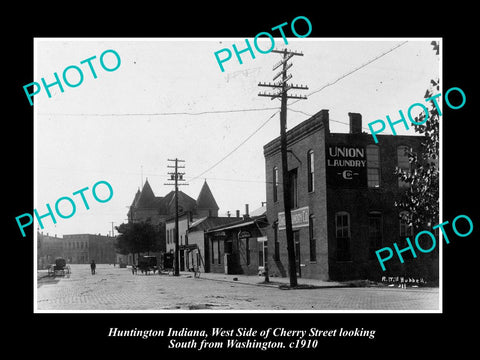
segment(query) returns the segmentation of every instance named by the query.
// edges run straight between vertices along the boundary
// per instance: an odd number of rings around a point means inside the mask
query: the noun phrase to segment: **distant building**
[[[159,197],[155,196],[147,179],[144,185],[142,191],[138,190],[131,205],[127,215],[130,222],[144,222],[151,223],[157,229],[160,251],[156,254],[160,263],[162,260],[161,255],[166,252],[171,252],[174,248],[174,239],[175,233],[174,229],[175,205],[175,191],[170,191],[165,197]],[[218,212],[219,208],[211,191],[206,181],[205,181],[196,200],[179,190],[178,193],[178,211],[180,216],[179,223],[179,243],[183,246],[188,244],[187,235],[187,230],[190,224],[195,220],[201,217],[212,216],[218,216]],[[188,252],[183,249],[180,251],[181,261],[181,270],[189,267],[185,257]],[[132,259],[130,255],[127,262],[131,263]]]
[[[56,236],[49,236],[48,234],[44,235],[43,233],[37,232],[37,269],[46,269],[48,265],[53,263],[57,257],[62,257],[64,253],[63,250],[63,239]]]
[[[386,246],[392,247],[393,242],[407,245],[405,238],[417,231],[402,221],[399,216],[402,210],[395,207],[395,200],[408,188],[408,184],[402,183],[394,173],[396,166],[408,170],[410,165],[404,148],[413,148],[416,153],[421,153],[422,136],[380,135],[376,145],[370,133],[362,133],[362,120],[360,114],[350,112],[350,133],[330,133],[328,110],[322,110],[307,120],[287,131],[288,173],[291,185],[290,194],[292,202],[291,211],[297,276],[327,280],[366,279],[379,280],[383,276],[401,276],[419,278],[438,279],[438,253],[423,254],[415,259],[404,252],[405,265],[398,261],[387,263],[387,271],[383,272],[374,251]],[[264,146],[267,190],[267,219],[273,225],[267,228],[270,274],[288,277],[288,264],[283,197],[280,139],[276,138]]]
[[[37,267],[44,270],[48,265],[54,263],[56,258],[64,258],[68,263],[79,264],[86,264],[93,260],[97,263],[104,263],[113,264],[116,260],[116,254],[114,246],[114,237],[90,234],[80,234],[64,235],[63,238],[37,233]]]
[[[185,246],[189,244],[188,237],[188,233],[187,233],[191,223],[195,220],[193,213],[187,212],[188,213],[179,214],[178,221],[178,232],[179,241],[178,239],[179,249],[179,261],[180,271],[184,271],[190,269],[190,263],[188,255],[188,248]],[[166,252],[174,253],[175,249],[175,215],[166,220],[165,226],[166,230]]]
[[[93,260],[98,264],[102,263],[113,264],[116,260],[116,253],[114,245],[114,237],[90,234],[72,234],[72,235],[63,235],[64,252],[63,257],[70,263],[81,263],[85,264],[90,262]]]

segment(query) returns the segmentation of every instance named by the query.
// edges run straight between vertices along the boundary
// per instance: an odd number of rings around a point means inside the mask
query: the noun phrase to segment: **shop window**
[[[215,264],[215,240],[211,239],[211,263],[214,264]]]

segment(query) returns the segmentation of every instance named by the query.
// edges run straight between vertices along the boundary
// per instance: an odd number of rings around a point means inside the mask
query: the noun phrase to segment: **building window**
[[[399,226],[400,230],[399,232],[400,238],[398,244],[400,248],[404,248],[408,247],[407,238],[413,237],[413,228],[410,222],[409,217],[410,215],[408,211],[402,211],[399,215]],[[403,260],[410,260],[414,259],[413,254],[409,251],[402,253]]]
[[[278,201],[278,168],[275,166],[273,169],[273,201],[276,202]]]
[[[217,240],[217,251],[218,255],[217,260],[218,258],[218,264],[221,264],[221,257],[220,253],[221,255],[220,248],[220,240]]]
[[[310,215],[309,218],[309,233],[310,253],[310,261],[312,261],[313,262],[317,260],[316,255],[316,235],[314,223],[314,219],[315,219],[314,215]]]
[[[288,172],[290,184],[290,195],[291,209],[296,209],[298,206],[298,193],[297,174],[297,170],[296,168]]]
[[[337,261],[347,261],[351,260],[350,247],[350,218],[349,213],[345,212],[339,212],[335,214],[336,243],[337,244],[336,251],[336,255]]]
[[[380,169],[379,148],[377,145],[367,145],[366,149],[367,161],[367,175],[368,187],[372,188],[376,188],[380,187]]]
[[[279,261],[280,259],[280,253],[279,248],[280,248],[279,244],[278,233],[278,221],[275,221],[273,225],[274,235],[274,259],[275,261]]]
[[[411,224],[408,220],[409,215],[408,211],[401,211],[399,215],[399,220],[400,236],[401,238],[405,238],[413,235],[413,229]]]
[[[398,168],[410,174],[411,168],[409,160],[409,148],[406,146],[400,146],[398,147],[397,148],[397,164]],[[398,186],[402,188],[410,186],[409,185],[409,183],[405,182],[399,178],[398,181]]]
[[[314,155],[313,150],[309,150],[307,153],[307,170],[308,188],[308,192],[313,192],[314,190]]]
[[[215,264],[215,242],[212,238],[211,241],[211,255],[212,253],[211,259],[211,263],[214,264]]]

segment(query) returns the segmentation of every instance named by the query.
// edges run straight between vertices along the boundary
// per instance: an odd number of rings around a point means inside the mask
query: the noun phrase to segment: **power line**
[[[172,116],[181,115],[196,116],[208,114],[221,114],[228,113],[249,112],[258,111],[275,110],[279,107],[269,107],[267,108],[255,108],[243,109],[221,110],[216,110],[196,112],[169,112],[147,113],[88,113],[43,113],[37,114],[43,116],[86,116],[99,117],[103,116],[107,117],[111,116],[112,117],[116,116],[120,117],[139,116]]]
[[[365,63],[342,75],[318,89],[308,94],[307,96],[310,96],[319,92],[326,88],[335,84],[339,81],[350,75],[363,68],[384,56],[402,46],[408,42],[408,40],[405,41],[380,54]],[[288,105],[293,105],[299,101],[300,100],[297,100]]]
[[[104,114],[59,114],[61,113],[40,114],[38,115],[51,116],[160,116],[183,115],[188,115],[195,116],[207,114],[232,113],[271,110],[278,110],[273,114],[250,135],[226,155],[202,173],[189,180],[193,181],[199,178],[204,174],[211,170],[225,160],[237,150],[259,131],[262,128],[279,112],[278,107],[270,107],[268,108],[256,108],[244,109],[222,110],[217,110],[197,112],[173,112],[151,113],[144,113]],[[339,77],[307,95],[308,96],[315,94],[334,84],[379,59],[407,43],[409,41],[405,41],[380,54],[363,64],[340,76]],[[289,108],[288,110],[304,114],[305,115],[311,117],[312,115],[302,111]],[[344,122],[332,119],[328,120],[346,125],[350,125]],[[301,99],[298,99],[291,103],[290,106],[295,104]],[[362,127],[364,130],[369,130],[363,127]]]
[[[308,96],[315,94],[332,85],[361,69],[400,47],[407,43],[409,41],[405,41],[378,55],[365,63],[342,75],[318,89],[314,91],[307,95]],[[215,167],[222,162],[231,155],[263,127],[273,116],[280,111],[277,111],[265,122],[241,143],[225,156],[216,163],[206,170],[192,179],[191,181],[195,180]],[[288,110],[302,113],[307,116],[312,116],[302,111],[289,108]],[[349,124],[336,120],[329,120],[347,125]],[[302,99],[298,99],[289,105],[292,105],[296,103]],[[363,128],[367,130],[366,128],[362,127]]]
[[[270,121],[279,111],[277,111],[274,113],[263,123],[251,134],[246,138],[238,145],[225,156],[218,161],[206,170],[204,171],[200,174],[189,180],[193,181],[201,177],[201,176],[209,171],[218,165],[222,162],[232,154],[252,137]]]

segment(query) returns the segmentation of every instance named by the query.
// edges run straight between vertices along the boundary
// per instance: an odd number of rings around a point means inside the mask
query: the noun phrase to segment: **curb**
[[[300,290],[330,288],[347,288],[351,286],[342,284],[336,285],[318,285],[304,284],[300,284],[295,288],[291,288],[288,283],[280,282],[276,282],[274,281],[270,283],[260,282],[248,282],[240,280],[234,280],[234,278],[230,279],[218,279],[207,277],[200,277],[197,279],[222,282],[235,283],[245,285],[258,286],[274,288],[282,290],[291,290],[296,289]]]

